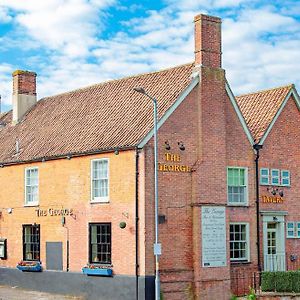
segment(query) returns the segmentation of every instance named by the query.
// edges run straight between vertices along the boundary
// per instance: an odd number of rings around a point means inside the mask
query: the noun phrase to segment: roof
[[[237,103],[241,111],[253,138],[256,143],[260,141],[263,137],[269,128],[276,115],[286,99],[289,93],[294,86],[292,85],[285,86],[257,92],[249,94],[238,96],[236,98]]]
[[[0,163],[27,161],[40,158],[46,158],[64,155],[97,151],[108,149],[134,147],[142,140],[153,127],[153,105],[147,97],[134,91],[133,87],[142,87],[158,101],[158,117],[161,118],[175,102],[192,81],[192,75],[193,63],[180,66],[157,72],[149,73],[106,82],[58,95],[41,99],[24,117],[22,121],[15,125],[11,125],[12,111],[0,115],[0,124],[5,122],[6,126],[0,125]],[[16,144],[17,140],[20,151],[16,155]]]

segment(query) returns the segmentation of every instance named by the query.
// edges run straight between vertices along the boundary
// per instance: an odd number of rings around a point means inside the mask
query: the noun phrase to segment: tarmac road
[[[79,297],[69,296],[54,294],[45,293],[41,292],[25,290],[15,286],[16,287],[4,286],[0,286],[0,300],[53,300],[84,300],[84,298]]]

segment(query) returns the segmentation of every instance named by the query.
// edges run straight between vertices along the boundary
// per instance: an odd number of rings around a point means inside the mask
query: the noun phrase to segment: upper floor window
[[[91,201],[94,202],[108,202],[109,200],[109,164],[108,159],[94,159],[96,160],[92,160],[91,173]]]
[[[271,170],[267,168],[261,168],[260,171],[260,184],[263,185],[285,186],[290,186],[290,171],[286,170],[272,169]]]
[[[280,185],[280,171],[277,169],[272,169],[271,172],[271,184],[274,185],[278,185],[276,186]]]
[[[281,185],[284,186],[290,186],[290,172],[287,170],[281,170]]]
[[[261,168],[260,171],[260,183],[263,185],[269,185],[270,183],[269,169],[267,168]]]
[[[40,260],[40,226],[38,225],[23,225],[23,260]]]
[[[228,167],[227,170],[227,177],[228,199],[228,203],[234,205],[243,205],[247,204],[247,168],[233,167]]]
[[[26,168],[25,171],[25,205],[37,205],[39,201],[39,196],[38,189],[39,187],[38,168],[36,167],[32,168]]]

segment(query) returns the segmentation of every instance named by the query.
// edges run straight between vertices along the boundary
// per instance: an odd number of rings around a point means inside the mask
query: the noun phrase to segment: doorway
[[[286,269],[285,241],[284,216],[276,215],[275,214],[270,216],[263,216],[263,241],[264,245],[263,249],[264,271],[285,271]]]

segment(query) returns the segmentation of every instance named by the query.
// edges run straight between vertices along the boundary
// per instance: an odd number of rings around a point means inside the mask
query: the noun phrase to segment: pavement
[[[35,291],[25,290],[16,286],[13,287],[9,286],[0,286],[0,300],[26,300],[30,299],[31,300],[84,300],[84,298],[80,297],[69,296],[56,294],[52,294],[40,292]]]

